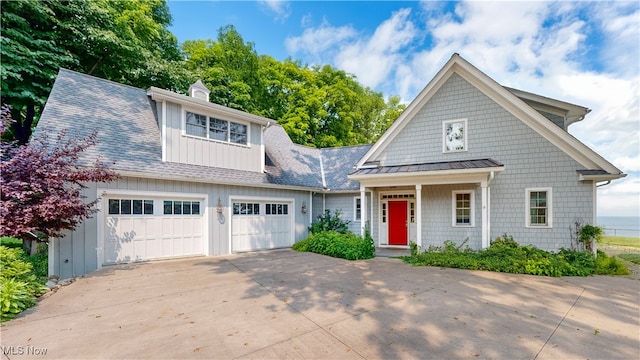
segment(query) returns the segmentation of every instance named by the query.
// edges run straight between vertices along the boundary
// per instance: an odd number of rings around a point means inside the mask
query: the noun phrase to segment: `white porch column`
[[[422,214],[421,216],[422,210],[422,198],[421,194],[422,186],[421,184],[416,184],[416,207],[415,211],[416,231],[416,242],[418,249],[422,249]]]
[[[361,185],[360,189],[361,209],[361,236],[364,237],[365,235],[365,231],[368,212],[367,211],[366,191],[366,187]]]
[[[481,185],[482,209],[482,241],[481,239],[482,248],[485,249],[489,247],[489,217],[488,210],[489,212],[488,205],[488,186],[487,182],[482,182]]]

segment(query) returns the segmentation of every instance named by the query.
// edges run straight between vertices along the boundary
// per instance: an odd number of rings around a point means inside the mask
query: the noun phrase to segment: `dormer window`
[[[248,145],[248,125],[207,116],[187,111],[185,118],[185,134],[187,135],[205,138],[218,141],[227,142],[235,144],[244,145]]]

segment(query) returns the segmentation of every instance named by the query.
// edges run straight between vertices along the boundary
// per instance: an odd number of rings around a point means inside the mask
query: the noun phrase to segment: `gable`
[[[359,168],[378,165],[377,161],[386,160],[397,161],[404,156],[410,161],[414,161],[412,157],[407,155],[395,155],[396,158],[388,159],[389,155],[400,150],[396,145],[393,149],[395,140],[414,119],[419,116],[424,107],[430,105],[437,93],[444,94],[440,91],[451,78],[460,77],[479,92],[548,141],[552,146],[557,148],[573,159],[586,169],[595,169],[607,171],[614,179],[624,176],[621,171],[585,145],[550,121],[507,89],[501,86],[458,55],[454,54],[450,59],[373,147],[365,155],[358,164]],[[470,110],[473,104],[466,102],[474,99],[467,99],[468,94],[460,93],[448,93],[453,99],[460,96],[461,100],[442,110],[451,113],[450,119],[455,120],[454,114],[459,106],[463,106]],[[428,141],[416,139],[410,146],[415,146]],[[383,155],[388,147],[392,147],[391,151]],[[474,111],[485,111],[475,106]],[[406,141],[398,145],[408,146]],[[418,135],[421,129],[414,129]]]

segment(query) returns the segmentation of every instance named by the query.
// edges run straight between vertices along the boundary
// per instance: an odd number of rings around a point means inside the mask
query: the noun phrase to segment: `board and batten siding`
[[[497,175],[491,184],[491,201],[490,206],[491,240],[505,233],[510,234],[521,244],[532,244],[549,251],[571,246],[570,229],[576,221],[583,223],[593,223],[594,182],[580,182],[576,171],[585,168],[580,164],[465,80],[454,73],[395,138],[373,161],[379,161],[382,166],[491,158],[504,164],[505,170]],[[552,188],[553,228],[526,228],[526,188]],[[467,151],[462,152],[444,153],[442,147],[443,136],[442,125],[443,121],[467,118]],[[442,209],[442,215],[424,219],[432,212],[427,198],[423,208],[423,239],[429,241],[429,228],[444,229],[448,226],[452,237],[462,236],[451,228],[450,206]],[[422,196],[429,196],[430,190],[426,186]]]
[[[166,161],[248,171],[262,171],[262,146],[262,125],[247,122],[249,135],[247,146],[240,145],[185,135],[183,130],[186,111],[192,111],[200,114],[224,120],[228,120],[214,113],[206,113],[188,109],[178,104],[166,102],[166,130],[167,134],[162,136],[166,139]],[[162,106],[159,102],[159,121],[162,125]]]
[[[108,184],[88,184],[88,188],[83,191],[83,195],[89,200],[95,199],[98,194],[98,189],[139,191],[144,192],[156,192],[165,198],[169,194],[179,199],[181,194],[206,194],[208,198],[207,211],[208,239],[207,244],[209,256],[224,255],[229,253],[231,210],[230,197],[236,197],[249,198],[254,197],[280,199],[293,199],[292,211],[294,224],[294,241],[300,241],[308,236],[309,214],[301,214],[301,205],[303,201],[309,202],[309,192],[283,189],[255,188],[190,182],[125,177]],[[57,275],[62,278],[66,278],[84,275],[90,273],[98,268],[97,258],[104,255],[98,252],[104,250],[99,248],[98,235],[99,217],[105,214],[101,211],[90,218],[80,223],[73,232],[66,232],[65,237],[55,240],[50,258],[53,264],[50,275]],[[223,204],[224,223],[219,222],[216,206],[219,198]],[[102,203],[101,208],[106,210],[106,204]]]

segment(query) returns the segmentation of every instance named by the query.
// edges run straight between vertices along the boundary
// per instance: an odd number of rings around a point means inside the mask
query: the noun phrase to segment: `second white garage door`
[[[204,236],[203,201],[199,200],[144,198],[127,197],[129,198],[110,198],[106,200],[109,209],[105,212],[104,247],[104,264],[110,264],[204,254]]]
[[[294,241],[293,232],[293,209],[292,202],[236,200],[234,200],[232,211],[232,252],[279,248],[292,246]]]

